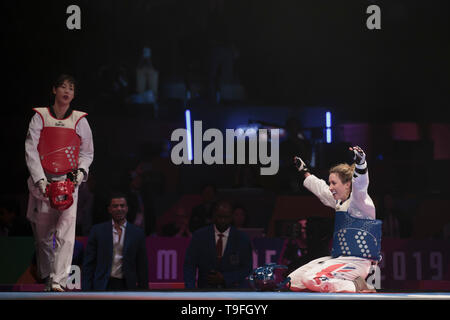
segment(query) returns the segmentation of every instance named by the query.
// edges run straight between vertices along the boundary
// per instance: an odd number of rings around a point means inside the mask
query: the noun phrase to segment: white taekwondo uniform
[[[308,290],[322,292],[356,292],[356,288],[353,280],[359,277],[365,280],[370,271],[373,260],[354,256],[339,256],[335,258],[329,256],[316,259],[298,268],[289,275],[291,279],[291,291],[297,291]],[[337,211],[346,211],[350,216],[361,219],[375,219],[375,207],[372,200],[367,192],[369,182],[368,171],[364,173],[359,173],[355,170],[352,182],[352,190],[349,198],[345,201],[335,200],[326,182],[311,174],[304,180],[303,185],[321,200],[323,204],[333,208]],[[360,165],[356,165],[357,169],[363,170],[367,168],[367,163]]]
[[[31,223],[35,239],[37,264],[39,276],[43,279],[49,278],[49,285],[58,284],[65,287],[72,261],[75,238],[76,217],[78,194],[78,187],[76,187],[73,196],[74,203],[67,209],[63,211],[59,211],[51,207],[48,198],[43,196],[35,183],[41,179],[46,178],[49,182],[66,180],[66,173],[81,167],[86,172],[83,181],[87,180],[89,168],[93,160],[94,149],[91,129],[85,117],[86,113],[69,109],[64,119],[56,119],[49,108],[34,108],[36,112],[30,122],[25,143],[25,153],[26,163],[30,173],[28,181],[29,197],[27,212],[27,217]],[[65,136],[66,131],[71,138],[65,139],[60,136]]]

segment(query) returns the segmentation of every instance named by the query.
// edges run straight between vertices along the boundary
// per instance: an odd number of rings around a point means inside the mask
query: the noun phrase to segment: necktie
[[[219,239],[217,240],[216,247],[217,256],[218,258],[222,258],[223,245],[223,241],[222,239],[224,235],[221,233],[219,233]]]

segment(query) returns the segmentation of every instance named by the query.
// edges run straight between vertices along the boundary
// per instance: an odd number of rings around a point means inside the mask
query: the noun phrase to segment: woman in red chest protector
[[[27,214],[32,226],[35,240],[38,274],[41,279],[46,279],[45,291],[53,291],[60,292],[64,291],[71,265],[75,238],[76,215],[79,185],[88,179],[89,167],[93,160],[93,143],[91,130],[86,117],[86,113],[72,109],[70,105],[75,95],[75,81],[70,75],[61,75],[56,81],[52,89],[54,97],[54,103],[51,107],[34,108],[35,113],[30,122],[25,143],[25,157],[30,176],[27,182],[30,193]]]

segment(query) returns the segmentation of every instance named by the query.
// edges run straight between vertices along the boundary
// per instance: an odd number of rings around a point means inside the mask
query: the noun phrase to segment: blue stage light
[[[191,114],[189,109],[188,108],[185,112],[186,127],[187,133],[188,154],[188,158],[191,162],[193,160],[192,147],[192,140],[191,121]]]
[[[332,141],[332,137],[331,130],[332,129],[328,128],[326,130],[326,141],[327,143],[331,143]]]
[[[331,119],[331,112],[327,111],[329,112],[326,112],[326,143],[330,143],[332,142],[332,138]]]

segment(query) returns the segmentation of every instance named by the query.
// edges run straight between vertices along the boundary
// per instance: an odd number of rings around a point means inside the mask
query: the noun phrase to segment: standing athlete
[[[35,113],[30,122],[25,143],[25,152],[26,162],[30,175],[28,180],[29,198],[27,216],[31,223],[35,239],[38,273],[41,279],[46,279],[46,291],[63,292],[71,266],[75,238],[76,216],[79,185],[88,178],[89,167],[93,160],[94,149],[91,130],[84,112],[73,110],[70,105],[75,95],[75,80],[70,75],[61,75],[53,85],[54,104],[50,107],[34,108]]]

